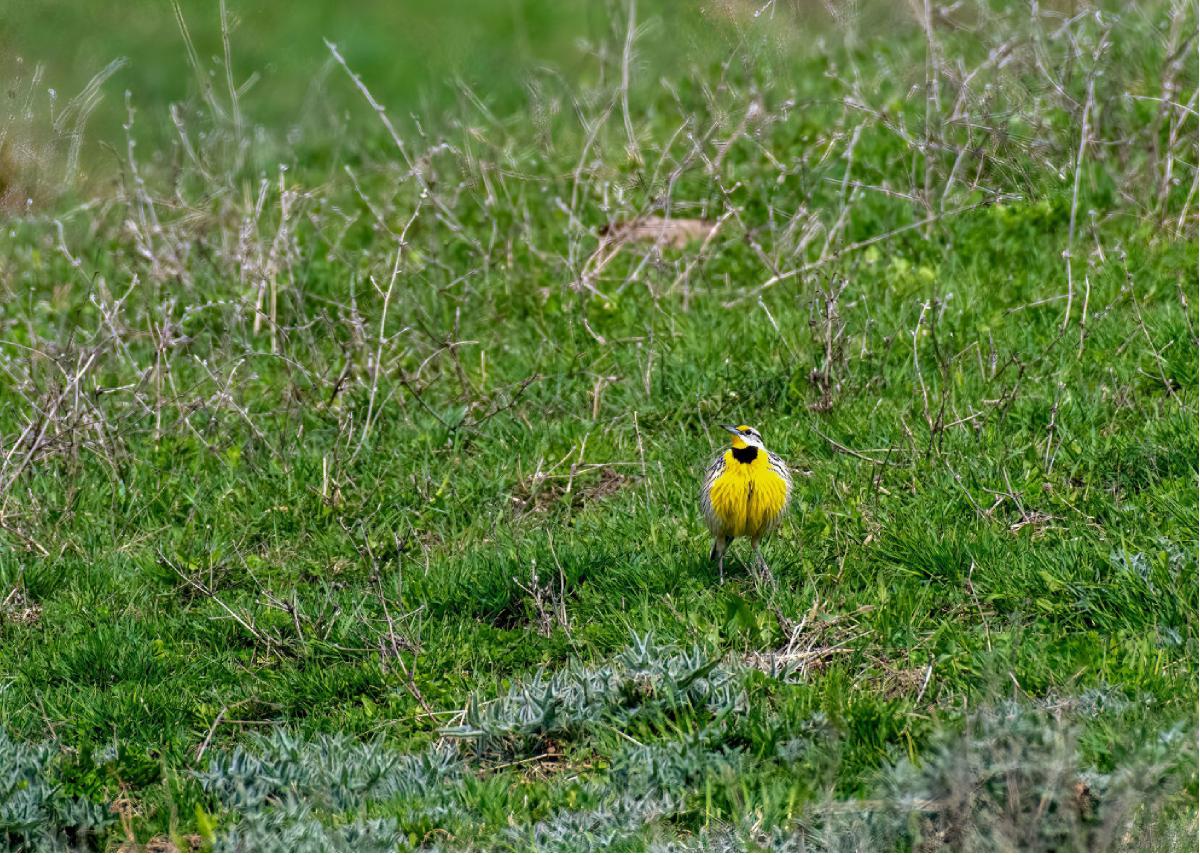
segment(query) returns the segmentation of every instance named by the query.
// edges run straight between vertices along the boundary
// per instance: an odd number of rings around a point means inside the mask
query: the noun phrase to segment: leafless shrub
[[[561,627],[569,637],[571,633],[571,627],[566,608],[566,580],[561,566],[557,567],[557,577],[543,583],[538,576],[536,561],[531,562],[529,581],[525,583],[514,577],[513,582],[526,594],[535,614],[537,630],[543,637],[550,637],[555,627]]]
[[[826,412],[833,408],[836,395],[841,389],[841,374],[845,369],[846,359],[844,348],[845,322],[839,313],[839,301],[849,282],[843,278],[838,278],[823,287],[819,287],[813,301],[809,324],[813,336],[815,348],[820,355],[820,364],[810,372],[810,380],[819,393],[819,399],[809,406],[815,411]]]

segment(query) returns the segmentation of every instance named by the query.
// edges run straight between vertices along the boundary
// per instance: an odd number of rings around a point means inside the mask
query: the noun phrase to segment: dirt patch
[[[0,605],[0,622],[6,622],[18,625],[33,625],[39,622],[42,614],[42,607],[37,603],[29,599],[28,595],[19,588],[14,588]]]
[[[881,692],[887,699],[895,699],[907,697],[922,697],[924,689],[928,687],[929,681],[932,677],[932,669],[927,666],[920,667],[886,668],[880,683]]]
[[[633,479],[610,466],[603,466],[590,469],[580,468],[564,476],[552,477],[542,473],[536,473],[518,484],[510,497],[514,511],[518,516],[543,512],[569,497],[569,506],[572,511],[577,510],[592,502],[600,500],[615,493]]]
[[[862,606],[848,614],[824,614],[820,599],[815,599],[807,614],[795,620],[776,609],[776,617],[782,631],[789,641],[777,649],[751,651],[742,658],[742,664],[784,681],[801,683],[810,672],[821,670],[837,657],[853,653],[858,649],[852,644],[865,634],[858,631],[857,615],[872,610],[872,606]]]
[[[489,771],[494,772],[502,769],[515,767],[521,770],[521,776],[526,782],[537,783],[548,781],[568,768],[567,756],[557,741],[547,738],[543,742],[541,751],[533,756],[512,762],[491,767]]]

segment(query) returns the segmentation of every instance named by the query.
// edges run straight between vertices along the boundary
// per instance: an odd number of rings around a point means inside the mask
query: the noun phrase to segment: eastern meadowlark
[[[735,426],[722,425],[732,436],[731,447],[720,455],[707,469],[701,493],[701,504],[707,524],[714,538],[710,559],[717,559],[722,583],[724,578],[724,556],[730,542],[734,537],[750,537],[757,566],[766,577],[770,578],[770,571],[760,552],[760,541],[778,526],[791,497],[792,479],[786,463],[765,448],[758,430],[745,425]]]

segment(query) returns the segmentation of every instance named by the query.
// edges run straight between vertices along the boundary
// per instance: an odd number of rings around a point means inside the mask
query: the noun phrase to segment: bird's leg
[[[710,561],[715,557],[718,561],[720,584],[724,584],[724,561],[726,550],[728,546],[728,539],[723,536],[716,536],[713,545],[710,555]]]
[[[769,583],[774,584],[774,577],[760,549],[759,541],[757,539],[752,542],[754,553],[756,568],[762,579]]]

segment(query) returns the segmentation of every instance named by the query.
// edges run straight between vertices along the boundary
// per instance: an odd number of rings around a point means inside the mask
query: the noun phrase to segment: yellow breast
[[[750,463],[739,463],[730,452],[726,452],[724,471],[711,483],[709,496],[712,509],[728,537],[759,537],[774,527],[783,512],[787,499],[787,483],[769,464],[766,454],[761,453]]]

